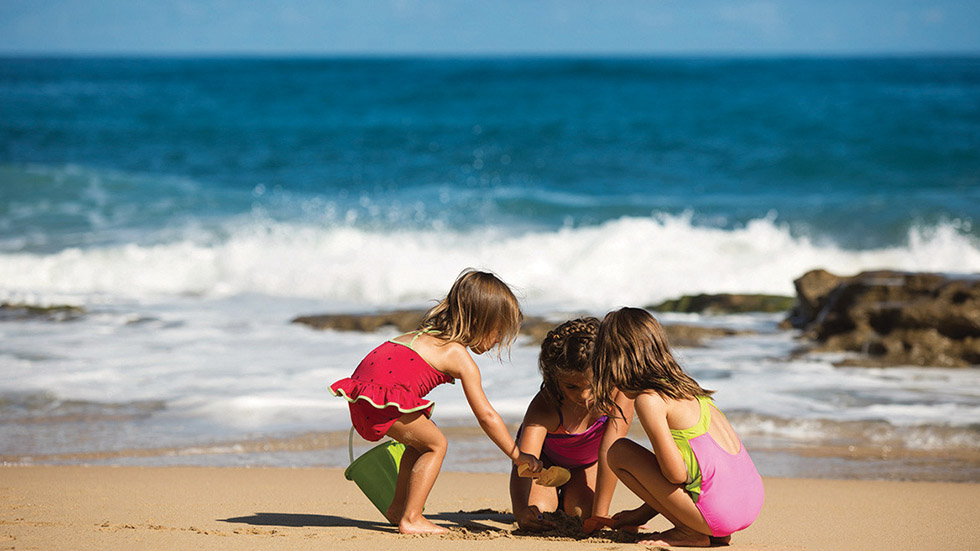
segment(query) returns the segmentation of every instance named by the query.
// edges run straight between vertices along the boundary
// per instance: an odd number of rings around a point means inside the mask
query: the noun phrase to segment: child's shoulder
[[[462,353],[466,353],[466,348],[461,344],[455,341],[449,341],[441,338],[437,335],[428,333],[410,333],[396,338],[409,342],[419,351],[425,351],[428,355],[435,356],[449,356]]]
[[[657,392],[652,390],[647,390],[636,395],[634,402],[637,409],[666,414],[673,404],[672,401],[666,398]]]
[[[547,395],[545,391],[541,390],[532,399],[527,409],[524,420],[525,424],[535,424],[543,426],[549,431],[553,431],[557,430],[560,423],[560,416],[557,407]]]
[[[447,341],[428,334],[422,334],[415,340],[413,347],[420,356],[436,369],[451,376],[458,378],[462,367],[476,367],[466,347],[456,341]]]

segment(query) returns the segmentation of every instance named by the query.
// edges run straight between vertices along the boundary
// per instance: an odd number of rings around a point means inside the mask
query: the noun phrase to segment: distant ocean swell
[[[157,244],[124,243],[86,248],[73,247],[49,253],[0,252],[0,300],[83,302],[98,295],[134,299],[163,295],[193,295],[216,297],[253,293],[277,297],[309,298],[377,306],[421,302],[437,297],[463,266],[492,268],[523,291],[529,301],[564,307],[603,307],[625,304],[645,305],[684,294],[724,292],[794,294],[792,280],[815,267],[847,275],[871,268],[961,273],[980,272],[980,243],[955,222],[910,228],[904,244],[856,251],[795,234],[771,217],[755,219],[732,230],[695,225],[690,213],[617,218],[597,225],[534,231],[510,231],[499,226],[473,230],[367,229],[349,225],[332,226],[254,219],[244,222],[226,222],[218,231]]]

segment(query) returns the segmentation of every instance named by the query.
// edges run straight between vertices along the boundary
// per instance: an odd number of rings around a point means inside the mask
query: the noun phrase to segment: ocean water
[[[0,58],[0,303],[81,306],[87,314],[73,321],[0,321],[0,455],[5,461],[46,462],[343,465],[347,450],[311,435],[340,433],[349,426],[344,403],[325,394],[328,383],[347,375],[362,355],[390,334],[318,332],[288,322],[298,314],[426,307],[468,266],[494,270],[518,290],[527,311],[556,319],[705,292],[794,294],[793,280],[814,267],[842,274],[880,268],[957,273],[980,273],[980,57],[922,58],[326,59]],[[795,356],[795,334],[776,329],[781,316],[671,316],[663,320],[754,329],[756,335],[716,340],[707,348],[678,350],[683,362],[722,404],[772,474],[969,479],[980,473],[980,372],[975,369],[840,369],[832,356]],[[488,395],[508,421],[517,422],[538,384],[535,346],[520,342],[504,362],[481,358]],[[459,388],[438,388],[436,421],[445,426],[473,424]],[[506,462],[483,461],[478,437],[448,464],[458,469],[506,469]]]

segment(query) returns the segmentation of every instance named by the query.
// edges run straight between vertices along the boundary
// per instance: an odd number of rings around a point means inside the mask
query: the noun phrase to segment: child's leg
[[[571,515],[586,519],[591,517],[594,498],[594,491],[596,484],[596,479],[598,468],[595,463],[590,466],[571,470],[571,479],[564,485],[564,501],[563,505],[564,511]]]
[[[398,526],[405,508],[405,503],[408,492],[408,485],[411,473],[420,455],[416,449],[410,446],[406,446],[399,464],[399,470],[396,482],[396,489],[391,503],[385,515],[393,525]]]
[[[628,488],[675,525],[674,529],[659,534],[656,540],[639,543],[675,546],[709,546],[711,542],[709,537],[710,531],[704,518],[682,486],[668,481],[662,473],[655,455],[645,448],[628,439],[619,439],[611,446],[608,453],[608,460],[613,471]]]
[[[515,519],[523,530],[542,531],[556,527],[549,521],[537,518],[540,512],[548,512],[556,510],[558,505],[558,498],[556,488],[546,487],[533,483],[533,479],[518,476],[517,467],[513,466],[510,481],[510,492]]]
[[[438,475],[448,447],[445,437],[432,421],[421,412],[403,415],[388,431],[387,435],[406,445],[406,449],[400,464],[395,496],[386,516],[393,524],[397,524],[401,533],[440,533],[448,531],[432,523],[422,516],[422,509]]]

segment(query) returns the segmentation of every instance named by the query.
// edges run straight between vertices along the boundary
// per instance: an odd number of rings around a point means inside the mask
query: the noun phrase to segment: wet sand
[[[980,482],[980,450],[969,448],[922,450],[867,443],[860,445],[811,441],[804,446],[797,442],[754,439],[750,434],[744,440],[762,474],[775,477],[948,482]],[[39,465],[243,467],[344,468],[349,464],[348,431],[323,431],[241,440],[217,441],[180,447],[130,448],[86,452],[82,451],[40,454],[0,454],[0,464]],[[462,472],[509,473],[508,461],[476,425],[441,425],[451,444],[443,470]],[[354,437],[354,454],[359,455],[374,445]],[[630,437],[641,443],[648,442],[638,424],[631,429]],[[516,433],[518,423],[511,422],[511,432]]]
[[[633,549],[633,536],[606,531],[586,538],[571,523],[566,530],[540,536],[516,531],[511,517],[506,474],[442,472],[425,509],[431,520],[450,529],[448,536],[400,536],[339,469],[159,467],[5,466],[0,469],[0,549],[91,550],[116,549],[207,549],[211,550],[306,549],[358,550],[373,549],[514,549]],[[976,539],[970,527],[980,506],[980,484],[766,478],[766,505],[754,526],[733,536],[731,549],[855,549],[870,550],[931,549],[944,550],[975,549]],[[639,501],[620,485],[614,498],[613,510],[634,507]],[[654,530],[668,527],[663,520],[650,523]]]

